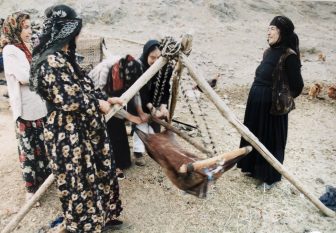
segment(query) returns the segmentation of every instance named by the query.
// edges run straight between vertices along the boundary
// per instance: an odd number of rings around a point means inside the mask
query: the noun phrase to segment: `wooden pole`
[[[243,147],[236,150],[230,151],[218,156],[207,159],[201,160],[196,161],[190,164],[192,166],[193,170],[199,171],[203,169],[211,166],[215,164],[219,161],[224,161],[224,165],[226,161],[229,161],[241,155],[245,155],[252,151],[252,147],[250,146],[246,146],[248,147]],[[184,173],[186,173],[188,169],[188,164],[184,164],[180,167],[179,172]]]
[[[27,201],[17,214],[15,216],[7,225],[1,232],[2,233],[7,233],[12,232],[29,211],[31,210],[34,205],[40,198],[53,182],[54,182],[55,178],[53,174],[51,174],[40,187],[32,197],[29,201]]]
[[[192,77],[201,89],[214,104],[223,116],[235,127],[245,140],[249,142],[270,164],[290,182],[301,192],[319,209],[326,215],[330,217],[334,217],[336,216],[335,212],[328,208],[317,198],[312,194],[291,174],[284,167],[268,150],[249,129],[238,120],[225,103],[215,92],[201,75],[197,73],[196,69],[195,69],[190,61],[187,56],[180,52],[180,58],[182,63],[188,68],[190,76]]]
[[[119,97],[124,100],[124,105],[126,105],[134,96],[151,78],[166,64],[168,60],[164,57],[160,57],[154,64],[150,66],[144,74],[142,74],[140,78],[125,92]],[[107,122],[116,112],[118,112],[123,106],[118,105],[114,105],[110,112],[105,116]]]
[[[151,119],[155,122],[161,125],[175,133],[182,138],[192,145],[200,151],[206,154],[211,154],[211,152],[202,146],[197,142],[191,138],[191,137],[184,133],[180,131],[176,128],[168,123],[157,118],[152,116]]]
[[[32,207],[39,199],[48,188],[53,182],[56,179],[52,173],[45,181],[33,196],[21,209],[1,233],[5,233],[13,231],[15,228],[30,210]],[[125,105],[158,71],[167,63],[167,58],[161,57],[132,85],[121,97],[125,101]],[[106,116],[106,122],[117,112],[123,107],[115,105],[112,109]]]
[[[181,77],[182,72],[184,67],[181,63],[180,59],[179,59],[176,64],[173,74],[173,79],[172,84],[173,82],[172,92],[171,105],[170,103],[169,116],[168,123],[171,124],[173,117],[176,105],[178,94],[178,90],[179,84]],[[192,49],[192,43],[193,39],[191,35],[189,34],[185,34],[182,36],[181,43],[181,51],[185,54],[190,54]]]
[[[173,117],[176,105],[178,95],[178,91],[179,83],[183,67],[180,61],[179,60],[176,64],[172,77],[172,83],[173,83],[172,87],[172,91],[171,95],[172,95],[169,112],[169,116],[168,123],[171,124]]]
[[[15,228],[30,210],[32,207],[39,199],[48,188],[53,182],[56,179],[52,173],[45,181],[29,201],[23,206],[19,212],[5,228],[1,233],[5,233],[13,231]],[[165,57],[160,57],[154,64],[150,66],[150,68],[143,74],[141,76],[121,97],[124,101],[125,106],[141,88],[161,69],[168,61]],[[105,116],[107,122],[116,112],[117,112],[124,106],[114,105],[110,112]],[[106,57],[111,55],[103,45],[103,51]]]

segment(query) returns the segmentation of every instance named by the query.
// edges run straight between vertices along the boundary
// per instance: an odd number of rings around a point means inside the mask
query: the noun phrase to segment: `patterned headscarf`
[[[14,45],[20,49],[24,52],[29,62],[33,61],[32,60],[32,56],[31,51],[30,51],[22,40],[21,35],[21,33],[23,29],[22,27],[25,20],[30,19],[30,17],[27,13],[21,12],[16,12],[11,15],[9,15],[3,24],[2,29],[1,47],[5,47],[8,44]]]
[[[76,36],[80,33],[82,26],[82,21],[77,15],[75,11],[70,7],[62,4],[60,5],[53,6],[46,9],[45,14],[46,18],[43,24],[42,31],[36,40],[34,45],[33,52],[33,60],[31,70],[30,86],[31,90],[38,92],[38,86],[39,78],[38,76],[39,70],[42,64],[47,58],[47,56],[56,52],[61,51],[64,46],[73,42]]]

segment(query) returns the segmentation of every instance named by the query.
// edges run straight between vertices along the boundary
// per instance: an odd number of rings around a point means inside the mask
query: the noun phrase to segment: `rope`
[[[210,130],[206,120],[204,116],[204,113],[201,106],[200,105],[200,101],[196,101],[199,111],[202,113],[200,114],[206,130],[208,137],[210,141],[211,147],[212,152],[213,150],[214,155],[217,155],[218,153],[216,149],[216,146],[211,133],[210,134]],[[186,94],[185,90],[182,85],[179,85],[182,93],[184,97],[184,99],[187,103],[189,110],[190,114],[191,114],[194,121],[196,125],[199,125],[197,120],[192,109],[192,107],[190,103],[189,98]],[[205,142],[203,133],[200,129],[200,127],[198,127],[198,132],[200,133],[202,142],[204,146],[205,147],[207,148],[209,143]],[[196,96],[195,90],[193,90],[194,96]],[[212,155],[208,155],[211,157],[212,157]]]
[[[188,109],[190,113],[190,115],[192,116],[193,122],[196,124],[194,125],[199,125],[194,112],[188,97],[184,88],[182,85],[179,85],[182,94],[186,103],[187,103]],[[207,147],[207,143],[204,140],[203,132],[200,129],[200,127],[197,127],[197,130],[201,137],[202,143],[205,148]],[[210,154],[207,155],[210,157],[212,157],[212,155]]]
[[[170,65],[169,63],[166,67],[166,68],[163,79],[161,78],[162,74],[162,69],[160,69],[158,76],[157,75],[155,90],[154,89],[153,103],[154,107],[159,107],[163,94],[164,96],[164,91],[166,83],[169,78],[168,76],[170,69]],[[160,93],[159,91],[160,88]],[[161,89],[160,87],[161,85]],[[158,94],[159,92],[159,96]]]
[[[174,40],[174,38],[170,36],[168,36],[161,40],[161,55],[166,58],[170,60],[175,59],[178,57],[179,52],[181,49],[181,44]]]
[[[201,116],[205,126],[206,130],[207,133],[210,141],[210,143],[212,147],[213,148],[211,148],[215,155],[218,155],[218,153],[216,149],[215,143],[213,139],[212,134],[211,135],[210,130],[206,120],[204,116],[204,113],[200,105],[200,101],[196,101],[197,103],[197,105],[201,113]],[[195,93],[195,90],[192,91]]]
[[[171,61],[178,58],[178,54],[182,47],[180,43],[176,42],[173,37],[168,36],[163,39],[160,46],[162,56],[166,58]],[[158,107],[162,98],[164,91],[165,84],[168,78],[169,64],[166,67],[165,74],[162,80],[162,69],[160,70],[156,80],[156,84],[154,92],[153,103],[154,107]],[[209,138],[213,153],[216,155],[218,154],[216,148],[215,144],[208,125],[204,116],[203,110],[200,105],[200,101],[196,101],[198,108],[201,113],[202,120],[203,122]],[[189,108],[190,113],[196,125],[198,126],[196,118],[191,105],[183,87],[179,85],[182,93]],[[207,144],[204,139],[202,132],[198,127],[198,130],[201,135],[202,140],[204,147],[207,147]],[[189,54],[191,50],[191,46],[189,46],[188,50]],[[193,90],[193,91],[195,95],[195,90]]]
[[[178,57],[178,54],[181,49],[181,43],[176,42],[173,37],[169,36],[168,36],[163,39],[162,40],[160,44],[161,54],[162,56],[167,58],[170,62],[165,66],[166,69],[164,74],[162,74],[162,70],[163,68],[159,70],[158,77],[157,75],[155,86],[153,100],[153,105],[155,108],[159,107],[163,94],[164,96],[164,91],[166,83],[169,78],[168,75],[170,70],[170,66],[173,66],[172,61]]]

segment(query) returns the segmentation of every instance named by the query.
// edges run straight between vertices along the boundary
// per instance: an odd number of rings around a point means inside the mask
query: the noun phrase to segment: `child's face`
[[[28,43],[32,42],[31,41],[32,33],[31,24],[29,19],[27,19],[22,22],[22,30],[20,35],[23,42]]]
[[[148,56],[147,63],[148,61],[149,66],[150,66],[155,63],[155,62],[161,55],[161,51],[157,48],[151,52]]]

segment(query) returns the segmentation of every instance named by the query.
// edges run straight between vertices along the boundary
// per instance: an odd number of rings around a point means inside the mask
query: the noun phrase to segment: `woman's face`
[[[31,23],[29,19],[27,19],[23,21],[22,26],[22,30],[20,35],[23,42],[28,43],[32,42],[31,41],[32,33],[31,27]]]
[[[271,45],[272,45],[276,43],[280,40],[280,31],[276,26],[272,25],[271,24],[268,28],[267,35],[267,40],[270,46]]]
[[[147,62],[149,65],[150,66],[155,63],[155,62],[161,55],[161,51],[157,48],[154,50],[148,55]]]

